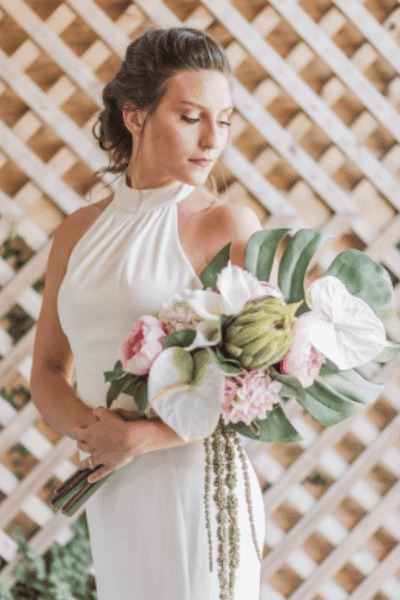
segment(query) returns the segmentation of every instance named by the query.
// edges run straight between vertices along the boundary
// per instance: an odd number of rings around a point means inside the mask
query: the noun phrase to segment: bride
[[[246,502],[246,481],[239,474],[237,486],[240,560],[232,596],[221,595],[217,564],[211,569],[204,510],[204,481],[205,451],[203,439],[185,441],[153,413],[142,419],[130,396],[117,406],[130,420],[122,420],[115,411],[106,408],[106,386],[102,372],[111,369],[118,357],[118,350],[136,318],[144,314],[155,314],[172,294],[202,287],[199,275],[207,263],[225,245],[231,241],[231,263],[244,267],[244,248],[251,235],[262,228],[252,209],[237,203],[223,203],[203,187],[211,170],[226,145],[232,111],[231,70],[222,48],[207,34],[191,28],[150,29],[128,46],[123,63],[103,92],[104,107],[94,132],[102,149],[109,152],[110,166],[105,170],[122,175],[116,193],[67,216],[54,235],[46,272],[43,302],[36,333],[31,380],[32,400],[48,423],[63,434],[75,439],[81,454],[80,468],[104,465],[90,476],[92,482],[113,471],[112,475],[86,504],[91,545],[99,600],[216,600],[220,598],[259,600],[260,564],[254,549]],[[263,548],[265,520],[262,497],[257,477],[246,455],[258,547]],[[215,515],[211,512],[213,548],[218,548]],[[70,385],[76,368],[77,394]],[[241,474],[241,463],[236,455],[237,473]]]

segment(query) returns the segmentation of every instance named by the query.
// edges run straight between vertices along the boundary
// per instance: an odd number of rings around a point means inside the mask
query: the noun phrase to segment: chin
[[[185,182],[186,182],[190,185],[196,185],[194,186],[202,185],[206,182],[209,174],[208,170],[207,172],[203,173],[192,173],[188,174],[187,178],[185,178]]]

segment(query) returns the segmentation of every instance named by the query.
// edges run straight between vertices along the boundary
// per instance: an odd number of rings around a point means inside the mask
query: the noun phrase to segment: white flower
[[[225,375],[214,360],[211,352],[207,348],[198,352],[192,357],[186,349],[179,347],[170,347],[160,354],[154,362],[150,370],[148,382],[148,391],[149,403],[158,416],[186,441],[210,436],[216,428],[222,408],[222,400],[225,381]]]
[[[218,290],[223,298],[228,309],[224,314],[236,314],[242,310],[246,303],[259,297],[267,295],[283,299],[283,294],[279,288],[267,282],[261,281],[247,271],[235,265],[229,261],[227,266],[222,269],[217,278],[216,286]]]
[[[308,339],[315,348],[336,364],[340,370],[349,369],[363,365],[377,356],[387,345],[386,334],[383,324],[365,301],[350,294],[344,284],[334,276],[325,276],[313,282],[309,287],[306,294],[306,300],[308,305],[312,310],[308,313],[307,326]]]

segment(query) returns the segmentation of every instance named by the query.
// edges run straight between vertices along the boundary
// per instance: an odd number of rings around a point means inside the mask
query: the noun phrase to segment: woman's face
[[[131,177],[134,169],[133,187],[149,188],[165,186],[175,180],[179,180],[195,186],[202,185],[206,180],[210,171],[226,145],[228,139],[229,119],[233,110],[231,92],[227,77],[218,71],[204,69],[199,71],[187,70],[181,71],[171,77],[167,91],[154,114],[149,117],[145,128],[139,157],[136,162],[132,156],[132,163],[128,168],[128,173]],[[146,112],[137,112],[139,122],[143,123]],[[193,162],[197,159],[210,159],[207,163]],[[133,144],[137,148],[137,138]]]

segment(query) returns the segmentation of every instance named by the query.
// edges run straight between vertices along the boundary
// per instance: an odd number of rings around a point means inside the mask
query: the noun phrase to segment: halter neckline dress
[[[145,314],[156,314],[171,295],[189,289],[202,289],[202,284],[184,252],[179,240],[177,221],[177,204],[194,191],[194,187],[178,180],[164,187],[141,190],[128,187],[123,175],[113,199],[75,245],[70,255],[65,275],[59,290],[57,305],[61,325],[68,338],[75,360],[77,395],[90,407],[106,406],[106,395],[109,385],[104,380],[103,372],[112,369],[118,358],[119,348],[137,318]],[[136,457],[127,465],[117,470],[86,503],[86,509],[98,596],[98,600],[219,600],[220,591],[216,558],[218,550],[216,511],[212,496],[214,489],[212,472],[209,501],[212,532],[213,572],[209,572],[209,552],[204,501],[205,451],[203,439],[175,447],[150,452]],[[234,600],[259,600],[261,566],[255,551],[250,527],[243,472],[236,448],[238,519],[240,531],[239,564],[236,573]],[[254,470],[246,454],[258,548],[263,549],[265,518],[261,489]],[[132,398],[123,394],[113,403],[113,408],[139,409]]]

